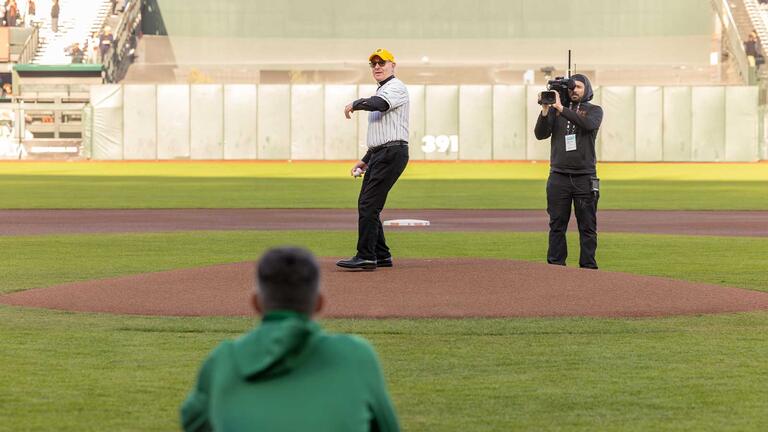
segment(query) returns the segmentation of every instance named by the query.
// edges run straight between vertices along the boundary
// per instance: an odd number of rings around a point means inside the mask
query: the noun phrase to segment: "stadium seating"
[[[78,42],[82,47],[92,33],[100,31],[111,8],[111,2],[107,0],[60,0],[59,33],[51,32],[50,2],[38,3],[37,20],[41,23],[40,34],[41,44],[32,63],[45,65],[70,64],[71,60],[65,49]]]

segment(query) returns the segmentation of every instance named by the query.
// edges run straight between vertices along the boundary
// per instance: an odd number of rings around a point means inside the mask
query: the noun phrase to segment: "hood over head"
[[[574,81],[578,81],[584,84],[585,88],[584,94],[580,102],[588,102],[594,97],[593,90],[591,84],[589,80],[585,75],[579,74],[575,74],[571,77]]]
[[[315,338],[320,332],[320,326],[305,315],[290,311],[274,311],[267,314],[258,328],[236,340],[233,347],[238,371],[246,378],[252,380],[262,380],[288,373],[304,363]]]

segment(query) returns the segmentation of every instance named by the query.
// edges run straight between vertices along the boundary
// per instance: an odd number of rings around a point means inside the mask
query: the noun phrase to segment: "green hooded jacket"
[[[181,407],[181,423],[185,431],[256,431],[287,432],[310,431],[322,432],[399,431],[399,425],[387,391],[377,356],[368,342],[361,338],[349,335],[324,333],[318,324],[304,315],[287,311],[268,312],[260,326],[236,339],[223,342],[208,356],[199,373],[196,385]]]

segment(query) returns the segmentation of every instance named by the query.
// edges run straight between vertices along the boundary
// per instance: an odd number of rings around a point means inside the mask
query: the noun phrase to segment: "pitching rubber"
[[[409,219],[397,219],[393,220],[388,220],[381,223],[385,226],[429,226],[430,224],[429,220]]]

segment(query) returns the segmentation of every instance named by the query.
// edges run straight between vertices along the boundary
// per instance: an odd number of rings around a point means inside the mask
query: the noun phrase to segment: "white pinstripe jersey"
[[[402,140],[407,142],[409,139],[409,97],[407,88],[403,82],[396,78],[393,78],[377,89],[376,96],[380,97],[388,103],[390,108],[386,112],[373,111],[369,113],[369,121],[367,135],[367,144],[368,148],[379,146],[388,142]]]

